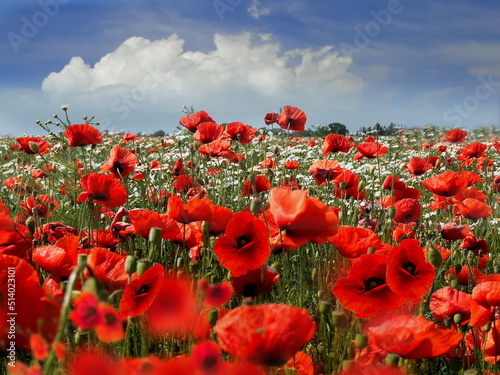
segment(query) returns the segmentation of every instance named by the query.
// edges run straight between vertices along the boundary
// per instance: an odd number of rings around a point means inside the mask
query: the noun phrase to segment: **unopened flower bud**
[[[363,350],[368,344],[368,337],[367,335],[358,333],[355,337],[355,344],[356,348]]]
[[[26,223],[25,223],[27,228],[29,229],[30,233],[34,233],[36,229],[36,219],[32,216],[31,216],[27,218]]]
[[[450,286],[455,289],[458,289],[460,285],[459,281],[456,279],[454,279],[450,281]]]
[[[248,176],[248,180],[251,184],[255,184],[256,180],[256,178],[255,173],[250,173]]]
[[[29,148],[33,153],[38,154],[40,151],[39,145],[33,141],[29,141],[28,144]]]
[[[460,325],[462,322],[462,315],[458,313],[453,316],[453,318],[454,322],[458,325]]]
[[[157,227],[152,227],[149,232],[149,242],[153,244],[159,244],[161,239],[162,233],[162,229]]]
[[[134,255],[128,255],[125,262],[125,269],[127,273],[127,274],[131,276],[137,269],[138,258]]]
[[[152,266],[152,262],[150,260],[146,259],[142,259],[138,261],[137,266],[137,270],[138,276],[142,276],[143,273]]]
[[[263,198],[258,197],[251,199],[250,207],[252,214],[256,215],[261,211],[263,202],[262,199]]]
[[[209,311],[208,316],[208,320],[209,324],[213,327],[216,323],[218,319],[218,311],[217,309],[213,309]]]
[[[397,367],[399,366],[400,358],[401,358],[399,355],[391,353],[389,353],[386,358],[385,360],[387,364],[388,365],[392,367]]]
[[[433,246],[431,245],[427,247],[427,258],[428,262],[432,264],[436,269],[440,268],[443,262],[442,253]]]
[[[376,248],[373,246],[369,246],[367,249],[367,254],[375,254],[376,252]]]
[[[320,314],[326,314],[330,312],[332,306],[330,302],[326,301],[319,301],[318,310]]]
[[[339,329],[343,329],[347,327],[348,323],[348,321],[347,316],[345,312],[340,310],[336,310],[332,312],[332,323],[335,328]]]

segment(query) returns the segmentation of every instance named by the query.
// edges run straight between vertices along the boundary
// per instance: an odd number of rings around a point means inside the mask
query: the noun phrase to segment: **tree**
[[[153,134],[154,137],[164,137],[166,133],[164,132],[166,131],[160,130],[159,130],[154,133]]]

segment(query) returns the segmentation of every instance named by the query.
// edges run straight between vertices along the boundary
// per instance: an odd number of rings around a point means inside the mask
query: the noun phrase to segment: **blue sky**
[[[205,110],[219,123],[241,121],[258,128],[264,126],[263,117],[268,112],[276,112],[285,105],[297,106],[306,112],[309,126],[334,122],[344,123],[352,131],[379,123],[387,125],[391,122],[407,126],[437,125],[451,127],[500,126],[500,3],[494,0],[464,1],[359,0],[353,1],[210,0],[206,1],[169,1],[20,0],[0,3],[0,135],[43,134],[34,122],[49,120],[66,103],[73,123],[81,123],[83,115],[95,115],[103,130],[139,132],[174,131],[185,105]]]

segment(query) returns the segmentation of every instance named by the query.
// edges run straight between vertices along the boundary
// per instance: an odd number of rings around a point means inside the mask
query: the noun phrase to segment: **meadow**
[[[308,117],[299,108],[287,106],[279,113],[263,114],[263,127],[284,129],[287,135],[276,135],[239,122],[220,125],[204,111],[188,113],[180,119],[177,133],[160,137],[103,132],[92,116],[73,124],[65,106],[59,116],[40,124],[40,136],[0,138],[0,332],[1,366],[10,374],[179,374],[209,375],[319,374],[498,374],[500,328],[498,324],[500,302],[500,193],[500,132],[496,129],[445,129],[434,127],[399,131],[395,136],[379,136],[379,124],[371,134],[300,137]]]

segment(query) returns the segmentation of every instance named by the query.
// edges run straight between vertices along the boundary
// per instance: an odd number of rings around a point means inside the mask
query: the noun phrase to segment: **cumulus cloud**
[[[268,8],[262,8],[259,0],[252,0],[251,3],[247,9],[248,13],[254,18],[257,19],[261,17],[262,16],[269,15],[270,13],[270,9]]]
[[[156,112],[168,117],[174,115],[178,120],[181,106],[193,104],[195,108],[207,110],[218,122],[261,120],[256,126],[262,126],[262,118],[265,113],[287,104],[307,108],[325,110],[347,106],[352,107],[364,87],[362,80],[348,71],[353,59],[340,55],[331,45],[316,49],[298,49],[282,51],[281,45],[268,34],[265,38],[247,32],[235,35],[214,34],[215,49],[207,52],[184,50],[184,40],[175,34],[165,39],[151,40],[141,37],[132,37],[124,42],[114,51],[104,56],[92,67],[80,57],[74,57],[61,71],[50,73],[42,83],[43,94],[55,105],[63,103],[89,105],[115,122],[134,121],[146,113]]]

